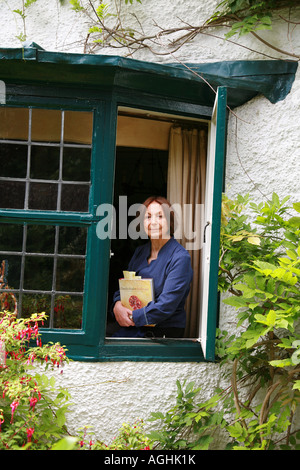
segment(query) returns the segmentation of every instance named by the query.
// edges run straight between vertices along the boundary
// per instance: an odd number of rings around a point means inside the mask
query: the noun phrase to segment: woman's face
[[[169,226],[162,207],[158,202],[152,202],[146,209],[144,220],[144,229],[150,239],[165,239],[170,238],[169,233]]]

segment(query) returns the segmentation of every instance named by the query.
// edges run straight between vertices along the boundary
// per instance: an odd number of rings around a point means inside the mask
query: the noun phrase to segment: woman
[[[193,272],[192,272],[190,256],[186,250],[174,239],[174,213],[169,202],[165,198],[152,196],[141,205],[144,213],[143,222],[143,227],[149,239],[146,244],[137,248],[128,266],[128,271],[135,271],[137,275],[143,278],[152,278],[154,282],[155,299],[145,307],[132,311],[122,305],[119,290],[114,295],[114,304],[113,311],[117,322],[121,328],[112,336],[125,337],[183,337],[186,320],[186,315],[184,307],[190,288]],[[145,326],[155,324],[155,327]]]

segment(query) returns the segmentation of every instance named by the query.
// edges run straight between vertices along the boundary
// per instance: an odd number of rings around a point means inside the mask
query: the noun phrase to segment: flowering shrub
[[[17,319],[14,313],[6,311],[0,313],[0,450],[17,450],[21,449],[42,450],[50,449],[55,450],[150,450],[151,442],[143,432],[143,421],[138,421],[132,425],[124,423],[116,438],[108,445],[94,438],[88,432],[88,428],[84,427],[78,436],[70,436],[65,425],[70,396],[66,389],[55,390],[55,377],[37,372],[37,365],[43,365],[45,370],[49,368],[61,370],[61,366],[68,361],[64,347],[57,343],[42,345],[39,330],[39,324],[43,324],[45,314],[34,314],[28,319]]]
[[[142,420],[138,420],[131,425],[127,423],[123,423],[117,435],[110,444],[106,444],[102,442],[95,440],[91,439],[87,432],[87,428],[83,428],[83,432],[81,437],[78,442],[79,446],[82,450],[150,450],[152,447],[152,441],[148,438],[144,432],[144,424]]]
[[[59,343],[42,345],[39,332],[39,324],[44,322],[45,314],[34,314],[29,318],[17,319],[14,313],[6,311],[0,313],[0,450],[28,448],[35,450],[45,450],[51,448],[53,444],[67,434],[65,423],[65,414],[68,409],[69,393],[63,389],[55,390],[55,377],[50,377],[37,371],[36,365],[44,365],[45,369],[50,368],[60,368],[67,360],[65,349]]]

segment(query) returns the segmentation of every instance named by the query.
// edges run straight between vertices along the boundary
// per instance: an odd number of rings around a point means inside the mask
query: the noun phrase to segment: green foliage
[[[152,417],[150,421],[159,421],[159,430],[152,430],[149,435],[150,439],[157,442],[156,448],[167,450],[180,450],[184,449],[201,450],[207,450],[213,441],[215,431],[226,424],[223,415],[223,411],[216,411],[216,407],[219,397],[218,395],[203,403],[198,403],[197,399],[200,389],[195,387],[195,383],[191,382],[187,384],[184,382],[182,386],[177,380],[177,394],[176,405],[170,409],[167,413],[157,412],[152,413]]]
[[[59,0],[61,7],[68,6],[78,13],[86,16],[88,23],[87,36],[84,43],[84,53],[94,53],[97,48],[101,47],[130,48],[131,54],[142,47],[147,47],[156,54],[153,46],[162,46],[157,39],[163,36],[169,37],[174,32],[174,28],[164,29],[160,27],[158,36],[154,33],[150,35],[145,35],[143,25],[139,18],[134,14],[139,24],[139,29],[134,29],[126,14],[122,14],[124,7],[132,6],[136,3],[142,4],[142,0],[120,0],[105,3],[101,0],[91,0],[87,2],[80,0]],[[185,43],[188,38],[192,39],[199,34],[204,34],[212,27],[225,26],[228,31],[225,35],[225,39],[244,36],[250,33],[255,35],[256,39],[262,42],[271,49],[298,60],[300,55],[292,51],[284,50],[260,37],[257,33],[261,30],[272,30],[273,21],[280,18],[280,10],[288,8],[292,11],[300,5],[300,0],[222,0],[215,10],[205,22],[200,25],[196,22],[195,26],[182,22],[182,26],[176,29],[178,33],[182,31],[182,35],[172,41],[175,51]],[[26,18],[28,14],[32,14],[30,6],[38,0],[19,0],[19,7],[12,11],[22,20],[22,29],[16,37],[23,43],[27,36],[26,27]],[[297,23],[289,18],[284,19],[291,29]],[[153,19],[156,26],[158,22]]]
[[[66,427],[66,415],[71,404],[69,392],[61,387],[57,388],[55,376],[43,373],[41,366],[45,369],[60,369],[64,363],[68,363],[65,350],[59,343],[42,345],[39,332],[39,324],[45,320],[45,314],[34,314],[29,318],[16,318],[15,314],[7,311],[0,313],[0,450],[145,450],[149,450],[152,445],[151,440],[144,434],[144,422],[140,420],[131,425],[124,423],[116,436],[109,445],[95,438],[87,427],[80,429],[77,436],[70,435]]]
[[[91,450],[150,450],[152,447],[152,443],[150,438],[146,436],[144,429],[144,424],[142,420],[138,420],[133,424],[123,423],[117,435],[110,444],[106,444],[102,442],[97,441],[91,444]]]
[[[249,196],[237,196],[236,201],[223,197],[219,275],[219,290],[226,294],[225,303],[237,309],[236,326],[237,332],[231,335],[226,331],[218,331],[216,342],[217,352],[227,385],[206,402],[198,403],[197,398],[199,390],[194,388],[194,383],[188,384],[184,391],[178,382],[177,404],[165,414],[155,413],[153,418],[160,421],[162,430],[152,432],[151,436],[163,449],[204,449],[209,447],[221,427],[229,449],[240,450],[300,449],[300,429],[295,418],[300,402],[300,336],[297,330],[300,314],[300,216],[300,203],[287,206],[288,196],[282,200],[274,193],[271,200],[257,204],[251,202]]]
[[[117,9],[117,13],[112,13],[111,4],[100,1],[101,0],[90,2],[88,7],[82,5],[81,0],[69,0],[73,10],[79,13],[83,13],[87,15],[90,21],[90,25],[88,31],[88,37],[91,37],[94,44],[105,45],[107,41],[114,39],[113,42],[125,46],[128,38],[132,38],[134,35],[134,31],[130,28],[123,28],[119,17],[121,5],[123,3],[132,5],[135,0],[121,0],[118,8]],[[106,27],[106,21],[111,18],[115,18],[115,25],[113,26]],[[141,0],[136,0],[137,3],[141,3]]]
[[[106,17],[106,13],[108,12],[109,5],[104,3],[103,2],[99,0],[100,1],[94,1],[92,2],[93,6],[99,17],[99,19],[102,19]],[[85,7],[82,4],[81,0],[68,0],[71,5],[73,10],[78,11],[76,12],[85,11]],[[125,4],[131,4],[131,6],[134,2],[134,0],[122,0],[125,1]],[[136,0],[137,3],[142,3],[141,0]],[[60,2],[64,4],[66,0],[64,0]],[[93,4],[97,4],[98,2],[98,7]],[[31,1],[35,1],[37,0],[33,0]]]
[[[123,423],[121,428],[119,430],[117,435],[110,444],[106,444],[102,441],[95,439],[93,434],[87,426],[80,429],[80,433],[78,437],[68,436],[63,438],[52,447],[52,450],[75,450],[73,449],[82,450],[150,450],[152,447],[152,441],[145,435],[144,428],[144,423],[142,420],[138,420],[132,424]]]
[[[261,30],[272,30],[273,12],[277,9],[294,7],[300,2],[297,0],[223,0],[217,7],[215,11],[208,21],[211,24],[223,22],[229,23],[231,27],[229,32],[224,36],[228,39],[235,35],[241,36]]]
[[[44,365],[45,369],[61,367],[63,363],[67,361],[64,348],[57,343],[42,346],[37,326],[45,319],[45,314],[34,314],[28,319],[17,319],[11,312],[0,312],[0,343],[1,347],[0,378],[0,450],[17,450],[21,449],[42,450],[49,449],[54,443],[62,438],[67,432],[65,425],[69,402],[69,393],[62,388],[56,389],[54,376],[49,378],[47,374],[36,372],[36,365]],[[31,346],[31,341],[36,342],[36,346]]]
[[[73,10],[77,12],[83,11],[84,9],[84,7],[82,5],[80,0],[69,0],[69,2],[71,5]]]
[[[232,295],[225,299],[225,303],[238,309],[237,325],[241,332],[229,338],[227,332],[221,332],[218,342],[219,354],[225,364],[233,363],[231,384],[237,421],[226,429],[234,440],[234,448],[267,449],[282,445],[284,438],[287,448],[298,448],[300,435],[297,430],[291,431],[295,412],[300,402],[299,383],[299,366],[300,338],[297,332],[300,312],[300,218],[296,215],[291,218],[291,211],[300,212],[299,202],[287,207],[288,197],[280,201],[278,195],[274,193],[271,200],[260,204],[250,203],[248,196],[231,201],[224,197],[223,206],[224,216],[221,235],[220,278],[220,291],[228,290]],[[245,400],[240,399],[238,386],[249,385],[249,394]],[[252,211],[252,215],[245,215],[244,209],[248,204]],[[256,243],[251,244],[250,237],[256,238]],[[282,436],[277,440],[273,440],[276,434]],[[220,340],[223,335],[225,344]]]

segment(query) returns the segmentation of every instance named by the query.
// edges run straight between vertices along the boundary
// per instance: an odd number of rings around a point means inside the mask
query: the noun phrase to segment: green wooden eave
[[[205,106],[212,107],[216,95],[207,82],[216,90],[218,86],[227,86],[228,105],[233,108],[241,105],[259,94],[263,95],[273,103],[284,99],[291,89],[297,68],[297,62],[292,61],[270,60],[247,61],[241,60],[199,64],[163,64],[153,63],[115,56],[52,52],[44,50],[34,43],[30,43],[26,48],[0,49],[0,79],[9,84],[42,84],[50,86],[65,86],[106,90],[122,89],[165,97],[169,99],[183,100]]]

